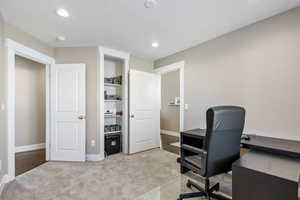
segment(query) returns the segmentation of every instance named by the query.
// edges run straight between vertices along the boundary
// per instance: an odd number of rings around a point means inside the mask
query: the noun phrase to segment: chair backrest
[[[245,109],[241,107],[233,106],[220,106],[214,107],[208,109],[206,114],[207,126],[206,138],[204,148],[207,152],[207,158],[205,162],[206,164],[203,176],[208,178],[215,175],[227,172],[231,170],[232,163],[237,160],[240,156],[240,146],[241,136],[244,128],[245,116]]]

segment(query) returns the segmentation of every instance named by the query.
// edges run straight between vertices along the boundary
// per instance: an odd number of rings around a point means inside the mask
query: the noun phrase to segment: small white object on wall
[[[180,105],[180,97],[175,97],[175,101],[174,99],[175,104]]]
[[[185,110],[188,110],[189,106],[188,108],[188,104],[185,104],[184,107]]]

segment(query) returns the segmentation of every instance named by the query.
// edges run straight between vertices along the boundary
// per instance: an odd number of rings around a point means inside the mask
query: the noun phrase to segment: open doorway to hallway
[[[178,154],[179,152],[179,147],[180,117],[180,73],[179,68],[178,70],[169,72],[161,75],[161,116],[160,120],[161,124],[161,129],[162,147],[166,150]]]
[[[160,115],[161,133],[161,145],[163,149],[168,151],[172,153],[179,154],[180,148],[180,132],[184,130],[184,114],[186,106],[184,99],[184,61],[179,62],[157,68],[155,72],[161,75],[161,111]]]
[[[45,149],[46,135],[46,65],[36,62],[17,55],[15,57],[15,175],[17,176],[26,172],[46,162],[46,153]]]

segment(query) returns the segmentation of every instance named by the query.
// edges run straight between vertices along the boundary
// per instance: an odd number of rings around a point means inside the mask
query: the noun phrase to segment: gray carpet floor
[[[64,162],[48,162],[26,173],[19,176],[12,182],[6,185],[0,199],[3,200],[97,200],[171,200],[177,199],[178,195],[183,192],[191,192],[185,186],[188,176],[179,174],[179,166],[176,161],[177,155],[158,149],[149,151],[128,156],[120,154],[110,157],[103,161],[97,162],[78,163]],[[219,180],[228,181],[223,177]]]

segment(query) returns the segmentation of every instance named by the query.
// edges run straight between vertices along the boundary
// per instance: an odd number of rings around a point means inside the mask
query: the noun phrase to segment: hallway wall
[[[16,56],[15,67],[16,79],[15,83],[16,89],[16,103],[15,101],[16,109],[16,118],[15,122],[16,126],[15,131],[15,141],[16,147],[36,144],[45,143],[46,127],[45,128],[46,112],[46,100],[45,69],[46,71],[45,65],[41,64],[19,56]]]
[[[179,132],[180,130],[180,106],[169,106],[169,103],[174,102],[175,97],[180,97],[180,72],[178,69],[177,71],[173,71],[162,75],[161,84],[161,104],[162,102],[161,109],[161,129],[164,130]]]

